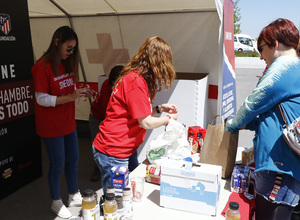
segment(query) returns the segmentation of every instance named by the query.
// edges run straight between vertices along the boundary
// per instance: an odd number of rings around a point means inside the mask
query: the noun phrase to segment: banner
[[[41,143],[40,138],[36,135],[34,115],[34,87],[31,71],[34,62],[29,22],[27,0],[0,0],[0,49],[1,47],[0,56],[0,175],[0,200],[8,195],[42,175],[41,150]]]
[[[236,84],[235,69],[234,71],[235,65],[234,42],[234,31],[233,10],[234,6],[232,0],[224,0],[224,34],[223,65],[223,69],[222,92],[222,97],[221,114],[225,119],[230,115],[234,115],[236,112]]]

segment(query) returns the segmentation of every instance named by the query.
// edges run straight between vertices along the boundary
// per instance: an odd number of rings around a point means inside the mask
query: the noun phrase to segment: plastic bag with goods
[[[165,131],[156,138],[151,141],[148,147],[146,152],[147,158],[151,164],[156,164],[161,165],[165,160],[170,159],[183,159],[191,156],[191,147],[187,139],[185,126],[179,122],[172,119],[170,119],[169,123],[166,127]]]

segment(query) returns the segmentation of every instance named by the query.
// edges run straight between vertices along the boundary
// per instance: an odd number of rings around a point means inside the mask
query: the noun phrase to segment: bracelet
[[[158,114],[161,113],[159,109],[159,106],[157,104],[156,109],[156,110]]]

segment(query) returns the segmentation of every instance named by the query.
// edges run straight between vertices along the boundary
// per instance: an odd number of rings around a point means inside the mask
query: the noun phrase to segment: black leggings
[[[294,207],[293,207],[286,205],[274,203],[270,202],[267,200],[262,196],[258,194],[256,194],[255,202],[256,204],[256,209],[255,213],[256,220],[290,220]]]

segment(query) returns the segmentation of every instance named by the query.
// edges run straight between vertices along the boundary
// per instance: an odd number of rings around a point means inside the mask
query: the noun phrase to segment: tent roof
[[[215,0],[146,0],[79,0],[28,0],[29,15],[31,18],[38,17],[57,17],[66,16],[54,5],[56,4],[72,16],[91,16],[95,15],[118,14],[125,14],[148,13],[188,11],[216,11],[216,5]]]

